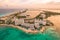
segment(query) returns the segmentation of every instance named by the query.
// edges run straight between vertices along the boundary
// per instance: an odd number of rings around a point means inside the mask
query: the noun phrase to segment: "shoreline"
[[[12,12],[2,16],[0,17],[4,17],[12,15],[17,13],[18,12],[20,11],[14,11],[16,12]]]
[[[11,26],[11,27],[19,29],[27,33],[35,34],[43,31],[44,30],[37,31],[39,30],[36,30],[26,29],[19,26],[11,25],[4,24],[0,24],[2,26]],[[44,29],[44,28],[43,27],[43,29]]]

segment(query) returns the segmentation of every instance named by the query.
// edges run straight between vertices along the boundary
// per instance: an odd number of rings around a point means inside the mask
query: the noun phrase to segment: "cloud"
[[[7,4],[7,5],[14,4],[28,4],[32,3],[35,4],[40,3],[38,4],[44,3],[44,4],[52,1],[55,2],[60,2],[60,0],[0,0],[0,3],[4,5]]]
[[[52,2],[54,3],[55,2],[60,2],[60,0],[0,0],[0,9],[1,7],[4,8],[14,8],[25,7],[29,7],[30,5],[30,7],[38,5],[45,4]]]

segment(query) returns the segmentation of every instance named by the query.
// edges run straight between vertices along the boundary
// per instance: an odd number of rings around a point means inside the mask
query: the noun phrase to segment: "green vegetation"
[[[26,16],[17,16],[18,19],[22,18],[26,18]]]
[[[60,15],[60,13],[55,12],[45,11],[43,12],[46,12],[42,14],[45,14],[47,19],[49,17],[51,16]],[[38,14],[36,18],[39,19],[41,17],[38,17],[43,13],[40,13],[39,15]]]
[[[6,22],[4,20],[0,20],[0,24],[4,24]]]

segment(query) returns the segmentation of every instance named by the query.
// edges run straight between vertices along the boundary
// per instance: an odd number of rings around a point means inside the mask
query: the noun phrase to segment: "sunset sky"
[[[53,8],[51,7],[56,8],[60,8],[60,0],[0,0],[0,8]]]

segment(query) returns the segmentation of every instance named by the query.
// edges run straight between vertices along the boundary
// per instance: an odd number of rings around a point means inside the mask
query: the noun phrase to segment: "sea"
[[[8,15],[6,14],[10,14],[21,10],[23,9],[0,9],[0,17],[3,16]]]
[[[11,27],[12,26],[0,26],[0,40],[60,40],[60,36],[57,32],[52,29],[54,28],[48,28],[42,33],[40,32],[36,34],[25,33],[25,32],[19,29]]]
[[[53,29],[52,27],[48,27],[43,33],[40,32],[36,34],[33,34],[27,33],[19,29],[15,28],[14,28],[11,26],[0,26],[0,40],[60,40],[60,34]],[[11,10],[13,11],[9,10],[11,11],[4,10],[0,10],[0,16],[3,16],[9,13],[16,11],[17,10]]]

